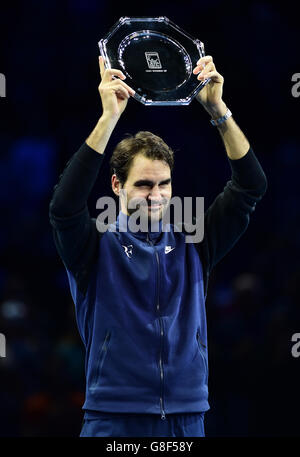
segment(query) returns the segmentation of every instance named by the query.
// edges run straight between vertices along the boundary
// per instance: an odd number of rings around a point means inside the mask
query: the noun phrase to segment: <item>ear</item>
[[[116,175],[117,174],[113,174],[111,178],[111,183],[113,192],[118,196],[120,195],[121,184]]]

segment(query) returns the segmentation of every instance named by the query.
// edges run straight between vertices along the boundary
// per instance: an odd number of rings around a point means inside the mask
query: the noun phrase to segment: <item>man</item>
[[[139,132],[135,137],[127,138],[117,145],[111,159],[112,175],[111,180],[113,192],[121,198],[121,210],[111,230],[101,233],[97,229],[95,219],[90,218],[87,207],[87,199],[99,173],[105,149],[112,132],[134,91],[124,82],[125,76],[117,69],[105,69],[103,58],[99,58],[101,81],[99,88],[103,112],[95,128],[85,142],[68,163],[55,188],[50,207],[50,216],[56,246],[65,266],[75,307],[79,331],[86,349],[86,396],[83,408],[85,412],[81,436],[204,436],[204,414],[208,409],[208,369],[205,303],[209,274],[218,261],[228,252],[247,228],[249,217],[266,190],[267,184],[265,175],[247,139],[236,124],[222,99],[223,77],[217,72],[211,55],[199,60],[193,72],[199,80],[212,79],[198,94],[197,99],[214,120],[223,140],[232,174],[231,179],[206,212],[204,220],[204,239],[198,243],[186,243],[184,232],[163,231],[161,220],[172,194],[171,175],[173,164],[173,152],[162,139],[148,132]],[[149,220],[157,221],[156,230],[140,231],[130,230],[129,220],[135,211],[130,204],[133,200],[145,203],[137,206]],[[126,190],[127,202],[121,192]]]

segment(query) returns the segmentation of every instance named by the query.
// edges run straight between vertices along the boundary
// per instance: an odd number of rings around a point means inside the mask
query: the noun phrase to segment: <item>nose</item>
[[[160,202],[161,200],[161,193],[158,185],[154,185],[156,186],[153,186],[148,196],[149,199],[151,200]]]

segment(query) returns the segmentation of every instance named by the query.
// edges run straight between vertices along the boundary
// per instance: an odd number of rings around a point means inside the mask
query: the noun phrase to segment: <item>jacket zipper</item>
[[[160,376],[161,384],[160,402],[161,414],[161,419],[165,421],[166,417],[164,409],[163,393],[164,375],[163,367],[162,354],[162,348],[164,332],[163,329],[163,325],[161,317],[159,317],[160,331],[161,343],[161,347],[159,361]],[[157,298],[156,308],[158,315],[160,310],[159,303],[159,277],[160,267],[159,256],[155,248],[153,242],[150,240],[148,232],[147,234],[147,242],[154,247],[157,264],[158,275]]]

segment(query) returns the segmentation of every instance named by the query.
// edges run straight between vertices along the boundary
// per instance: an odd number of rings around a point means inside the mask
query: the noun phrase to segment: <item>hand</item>
[[[216,114],[217,117],[224,114],[224,107],[225,105],[222,99],[224,78],[221,74],[217,72],[212,56],[204,56],[197,61],[197,66],[193,70],[193,74],[198,74],[197,79],[203,81],[208,78],[211,78],[210,82],[205,85],[200,91],[196,97],[196,98],[204,107],[212,115]]]
[[[105,69],[104,64],[104,60],[102,56],[100,56],[99,59],[101,82],[98,88],[100,95],[102,103],[103,111],[103,115],[107,115],[114,118],[119,118],[125,109],[126,108],[129,97],[134,95],[135,91],[131,88],[123,81],[126,77],[120,70],[114,69]],[[120,78],[115,78],[117,76]]]

